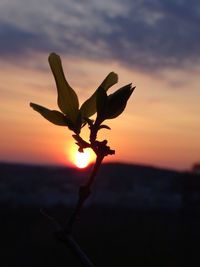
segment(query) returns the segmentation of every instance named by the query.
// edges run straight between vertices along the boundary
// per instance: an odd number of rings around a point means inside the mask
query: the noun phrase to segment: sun
[[[84,168],[88,166],[90,162],[90,155],[89,151],[85,151],[82,153],[81,154],[78,150],[75,155],[75,162],[74,162],[77,167],[80,168]]]
[[[95,161],[96,157],[95,153],[89,148],[83,150],[85,151],[82,153],[79,152],[78,149],[77,145],[73,144],[72,145],[70,150],[66,150],[66,151],[68,154],[68,158],[70,162],[78,168],[82,169],[87,167],[87,166]]]

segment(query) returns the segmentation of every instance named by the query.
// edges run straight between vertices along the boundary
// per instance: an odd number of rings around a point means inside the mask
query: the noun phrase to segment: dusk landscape
[[[200,216],[200,135],[200,92],[199,88],[200,78],[200,4],[197,0],[188,1],[184,0],[176,1],[153,0],[147,1],[113,0],[109,1],[17,0],[13,1],[1,0],[0,7],[0,93],[1,104],[0,123],[0,207],[1,211],[0,228],[0,267],[23,266],[83,266],[72,252],[55,238],[55,232],[50,217],[55,218],[62,225],[68,220],[77,200],[77,193],[80,187],[86,183],[97,155],[87,147],[84,154],[78,152],[77,139],[71,136],[78,132],[67,127],[54,125],[35,112],[38,107],[31,103],[36,103],[52,110],[60,110],[59,99],[57,103],[57,83],[49,55],[60,56],[66,80],[78,95],[80,107],[95,91],[109,73],[118,74],[118,81],[108,90],[107,95],[113,94],[118,89],[131,83],[132,87],[125,110],[117,117],[113,115],[104,118],[105,122],[111,129],[102,128],[98,135],[100,141],[106,139],[111,153],[106,155],[91,187],[91,194],[82,208],[73,233],[74,237],[89,257],[95,266],[137,266],[199,266]],[[89,134],[91,127],[87,121],[88,125],[81,129],[81,137],[92,144]],[[95,125],[96,115],[90,117]],[[97,103],[97,117],[100,109]]]

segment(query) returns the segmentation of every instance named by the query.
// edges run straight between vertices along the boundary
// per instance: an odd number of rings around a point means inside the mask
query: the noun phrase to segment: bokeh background
[[[71,133],[65,128],[55,126],[46,121],[32,110],[29,106],[30,101],[35,102],[53,109],[57,108],[56,101],[56,88],[47,60],[49,53],[53,51],[61,55],[67,79],[79,95],[81,103],[88,98],[110,71],[116,71],[119,75],[119,84],[114,89],[131,82],[137,87],[123,115],[116,119],[108,122],[113,131],[102,133],[109,141],[112,148],[116,149],[116,155],[107,160],[152,165],[180,170],[190,169],[193,163],[199,161],[200,141],[199,137],[200,127],[200,92],[199,88],[200,76],[200,27],[200,3],[196,0],[163,1],[159,0],[142,1],[138,0],[113,0],[109,1],[101,0],[68,1],[62,0],[1,0],[0,5],[0,96],[1,102],[0,123],[1,127],[0,136],[0,161],[12,162],[48,164],[70,164],[70,150],[72,146]]]

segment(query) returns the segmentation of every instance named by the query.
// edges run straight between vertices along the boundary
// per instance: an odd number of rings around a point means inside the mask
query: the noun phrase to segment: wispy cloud
[[[100,59],[116,60],[124,64],[148,70],[156,70],[166,67],[183,67],[192,64],[198,63],[200,58],[200,48],[199,44],[200,40],[200,4],[198,0],[166,1],[155,0],[145,1],[137,0],[133,1],[129,0],[122,1],[116,0],[109,1],[87,0],[83,1],[45,0],[26,1],[24,0],[15,0],[13,3],[3,0],[0,5],[0,54],[5,57],[10,55],[15,56],[28,52],[43,52],[56,51],[71,55],[76,55],[89,58]]]

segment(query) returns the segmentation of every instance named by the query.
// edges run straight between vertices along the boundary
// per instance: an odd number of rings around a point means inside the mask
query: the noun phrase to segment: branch
[[[73,227],[76,221],[85,202],[91,194],[91,188],[97,173],[105,156],[114,154],[115,152],[113,149],[112,151],[108,145],[107,147],[107,140],[99,141],[96,140],[98,129],[97,125],[89,127],[91,131],[90,138],[90,144],[84,140],[77,134],[72,137],[78,142],[76,143],[79,147],[79,151],[83,153],[83,149],[89,147],[95,152],[96,156],[96,160],[91,173],[87,181],[84,186],[80,186],[78,199],[74,210],[71,215],[69,219],[64,227],[59,224],[56,219],[42,212],[47,218],[53,222],[56,230],[55,233],[57,239],[69,247],[73,253],[77,256],[81,263],[86,267],[95,267],[90,260],[82,250],[73,238],[72,233]]]
[[[83,266],[88,267],[94,267],[93,263],[90,260],[85,253],[80,247],[74,239],[72,235],[70,234],[68,234],[64,231],[59,231],[56,235],[57,239],[62,242],[66,245],[68,246],[75,256],[77,256],[77,257],[83,265]]]
[[[73,212],[66,225],[65,230],[67,233],[71,233],[72,231],[73,226],[85,202],[91,193],[91,187],[94,181],[94,179],[101,164],[104,157],[100,156],[97,156],[96,159],[94,166],[87,183],[79,188],[79,197],[77,203]]]
[[[83,266],[88,267],[94,267],[94,265],[93,264],[85,253],[77,243],[74,239],[72,235],[68,233],[67,234],[65,230],[62,226],[55,218],[51,216],[42,209],[40,211],[43,216],[50,220],[54,227],[55,231],[55,235],[56,239],[60,241],[70,249],[75,256],[77,256],[77,257],[83,265]]]
[[[110,148],[107,144],[107,140],[99,141],[96,140],[99,127],[98,123],[93,124],[90,124],[90,144],[84,140],[78,135],[73,135],[74,139],[78,142],[77,144],[79,145],[79,149],[83,150],[84,148],[89,147],[95,152],[96,156],[96,160],[92,171],[88,180],[85,185],[81,186],[79,189],[79,195],[77,203],[73,212],[66,225],[65,230],[67,233],[71,233],[72,231],[73,226],[85,202],[91,193],[91,188],[94,181],[94,179],[98,171],[105,156],[114,154],[115,152],[116,151],[110,149]]]

